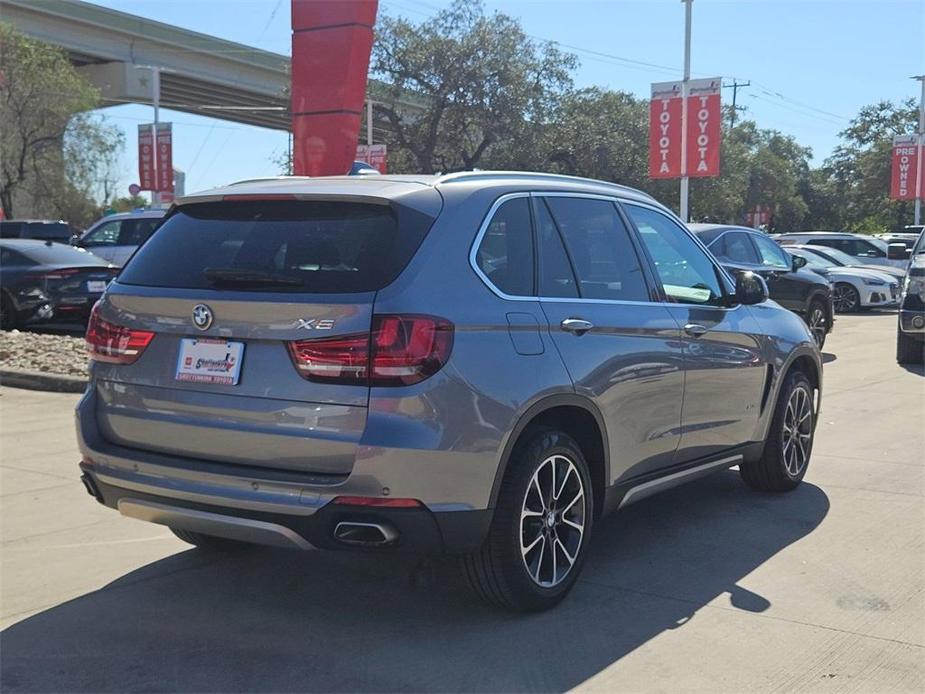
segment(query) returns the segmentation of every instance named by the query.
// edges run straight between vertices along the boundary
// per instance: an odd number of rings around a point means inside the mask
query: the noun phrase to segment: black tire
[[[810,329],[817,347],[821,350],[825,343],[829,326],[828,324],[829,320],[826,309],[825,303],[819,299],[814,299],[810,303],[805,316],[804,321]],[[821,323],[817,322],[821,320]]]
[[[856,288],[849,284],[842,282],[835,283],[833,301],[833,311],[840,313],[848,313],[859,312],[861,309],[861,303],[860,296]]]
[[[18,322],[12,301],[7,297],[5,293],[0,293],[0,329],[7,330],[11,330],[17,327]]]
[[[813,388],[805,374],[797,369],[787,374],[780,392],[761,457],[756,460],[744,462],[739,466],[740,474],[745,483],[754,490],[780,492],[795,489],[804,477],[810,461],[815,428],[815,417]],[[792,424],[789,418],[789,406],[798,390],[808,403],[808,418],[800,422],[798,428],[802,434],[808,434],[808,439],[788,436],[784,428],[785,421]],[[803,461],[797,466],[794,461],[802,453]],[[796,418],[802,418],[798,412]]]
[[[225,552],[240,551],[252,547],[249,544],[215,536],[208,535],[192,531],[171,527],[170,529],[177,538],[201,549],[210,551]]]
[[[585,560],[592,527],[594,503],[592,486],[587,464],[579,447],[573,439],[561,431],[544,429],[530,433],[512,455],[502,484],[489,533],[481,549],[463,557],[463,566],[468,582],[477,595],[493,605],[512,610],[525,612],[546,610],[558,604],[568,593],[576,581]],[[569,565],[563,577],[556,582],[556,567],[559,560],[567,562],[566,550],[557,533],[562,532],[567,543],[574,542],[576,537],[574,527],[552,521],[547,525],[547,504],[540,491],[534,492],[534,474],[548,469],[551,460],[553,476],[559,471],[562,478],[559,503],[564,507],[569,499],[581,499],[564,510],[572,514],[581,503],[583,531],[577,535],[577,544],[573,544],[573,563]],[[533,503],[541,503],[544,512],[526,520],[521,512]],[[552,579],[546,588],[541,584],[545,567],[552,570]],[[553,553],[544,557],[547,536],[551,538]],[[522,551],[524,541],[534,546],[542,537],[542,546]],[[527,565],[536,561],[535,577]],[[559,506],[550,498],[548,506],[554,510]],[[536,533],[532,542],[527,534]],[[568,467],[563,460],[571,461],[572,467]],[[580,482],[580,492],[575,485]],[[553,486],[559,483],[553,478]]]
[[[919,340],[912,336],[906,334],[897,328],[897,338],[896,355],[897,363],[902,364],[921,364],[925,363],[925,341]]]

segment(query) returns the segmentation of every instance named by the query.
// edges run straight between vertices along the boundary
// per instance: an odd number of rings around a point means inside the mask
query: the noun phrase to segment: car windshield
[[[921,233],[918,238],[912,251],[913,254],[920,254],[925,253],[925,232]]]
[[[831,261],[836,265],[845,266],[857,265],[857,259],[841,250],[832,248],[825,248],[824,252],[821,251],[817,253],[815,250],[811,251],[813,254]]]
[[[807,263],[806,267],[813,269],[825,269],[833,267],[838,267],[836,263],[827,260],[812,253],[806,252],[801,249],[788,249],[788,252],[796,256],[806,259]]]

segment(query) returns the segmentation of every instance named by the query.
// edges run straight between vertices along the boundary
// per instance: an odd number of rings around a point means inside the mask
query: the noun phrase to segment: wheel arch
[[[574,438],[580,447],[588,464],[593,486],[595,518],[599,516],[603,508],[603,497],[610,480],[609,440],[604,419],[596,405],[586,398],[573,394],[558,394],[544,398],[530,406],[519,418],[504,447],[491,491],[489,508],[495,507],[502,482],[507,471],[509,463],[518,446],[532,430],[541,427],[554,427],[560,429]]]

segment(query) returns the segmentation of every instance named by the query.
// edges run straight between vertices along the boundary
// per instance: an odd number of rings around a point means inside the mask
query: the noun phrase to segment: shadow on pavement
[[[837,360],[837,355],[827,352],[823,352],[822,355],[823,365],[833,362]]]
[[[292,553],[261,549],[224,557],[188,550],[141,568],[104,587],[15,624],[2,632],[2,691],[298,691],[404,691],[564,690],[578,685],[664,631],[680,628],[702,607],[724,593],[733,607],[757,613],[769,608],[768,600],[737,585],[738,581],[787,546],[812,532],[826,516],[830,504],[822,489],[806,483],[790,494],[770,495],[749,492],[731,470],[647,500],[607,518],[596,526],[588,563],[572,595],[553,612],[535,615],[514,615],[487,609],[470,596],[450,559],[438,561],[426,586],[416,588],[411,580],[413,561],[392,556],[335,553]]]
[[[916,374],[921,376],[925,376],[925,365],[919,364],[899,364],[900,367],[911,373]]]

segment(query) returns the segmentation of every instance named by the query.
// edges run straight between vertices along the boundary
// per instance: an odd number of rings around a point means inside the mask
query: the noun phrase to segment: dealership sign
[[[721,127],[721,78],[688,80],[686,106],[686,138],[684,119],[685,101],[682,97],[682,82],[665,82],[652,84],[650,107],[649,154],[649,176],[654,179],[667,179],[685,176],[694,177],[719,176]],[[686,147],[686,163],[682,155],[682,147]]]
[[[138,127],[138,153],[139,175],[139,186],[141,190],[154,190],[156,186],[156,171],[154,141],[153,129],[151,124],[140,124]]]
[[[156,135],[157,161],[157,186],[156,190],[160,192],[172,193],[174,188],[173,179],[172,152],[172,123],[157,123],[155,127]]]
[[[891,198],[898,200],[912,200],[921,195],[917,185],[917,179],[919,171],[918,160],[922,149],[918,142],[918,135],[898,135],[893,137],[892,158]]]

